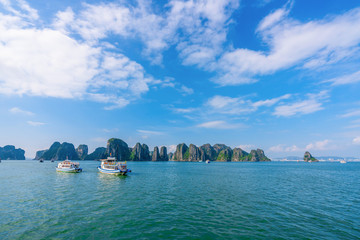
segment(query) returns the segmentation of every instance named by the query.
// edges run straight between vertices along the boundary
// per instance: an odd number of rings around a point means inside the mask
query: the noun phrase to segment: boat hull
[[[80,168],[56,168],[56,171],[60,172],[73,173],[77,173],[82,172],[82,169]]]
[[[98,168],[99,172],[107,174],[116,175],[125,175],[129,172],[130,172],[132,171],[128,169],[124,171],[125,170],[111,170],[102,168],[99,166]]]

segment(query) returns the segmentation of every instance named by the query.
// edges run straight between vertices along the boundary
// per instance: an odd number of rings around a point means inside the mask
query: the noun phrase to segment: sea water
[[[165,162],[129,162],[128,166],[133,172],[128,176],[116,176],[99,173],[97,169],[99,162],[91,161],[80,161],[83,172],[75,174],[55,172],[56,162],[20,161],[1,161],[0,166],[0,239],[360,239],[360,163],[301,163],[280,162],[258,163],[211,163]]]

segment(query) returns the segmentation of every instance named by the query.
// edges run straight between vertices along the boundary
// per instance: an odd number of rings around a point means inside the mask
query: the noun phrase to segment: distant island
[[[193,162],[211,160],[209,161],[230,162],[257,162],[272,161],[267,157],[265,156],[264,151],[260,149],[252,150],[248,153],[240,148],[235,148],[233,149],[223,144],[216,144],[212,146],[208,143],[198,147],[191,143],[188,147],[185,143],[178,144],[175,153],[167,153],[167,149],[164,145],[160,149],[156,146],[153,151],[150,151],[148,146],[145,144],[136,143],[134,147],[130,148],[127,143],[120,139],[116,138],[112,138],[107,141],[107,147],[102,147],[96,148],[94,152],[88,154],[88,146],[84,144],[79,145],[76,149],[73,144],[65,142],[64,143],[54,142],[49,149],[37,151],[35,160],[64,160],[67,158],[73,160],[97,160],[105,158],[111,155],[121,161],[153,161],[157,162],[162,161],[172,161]]]
[[[304,161],[307,162],[319,162],[319,160],[313,157],[310,153],[311,152],[306,151],[304,155]]]
[[[4,159],[5,160],[9,159],[16,160],[25,160],[25,152],[24,150],[20,148],[16,149],[15,146],[11,145],[7,145],[3,147],[0,147],[0,159]]]

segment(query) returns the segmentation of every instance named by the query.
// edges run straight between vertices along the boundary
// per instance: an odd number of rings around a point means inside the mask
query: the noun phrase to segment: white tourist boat
[[[341,160],[340,163],[344,164],[347,163],[345,160]]]
[[[117,175],[125,175],[129,172],[131,172],[131,170],[127,168],[127,166],[126,162],[117,162],[115,157],[109,157],[106,159],[101,159],[101,164],[102,165],[98,166],[98,170],[102,173]]]
[[[70,160],[66,160],[64,161],[59,163],[57,167],[56,166],[56,171],[63,172],[71,173],[75,173],[82,172],[82,169],[78,166],[81,165],[77,162],[71,162]]]

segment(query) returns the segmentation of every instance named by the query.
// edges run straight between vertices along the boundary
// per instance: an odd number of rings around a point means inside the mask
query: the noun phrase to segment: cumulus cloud
[[[276,152],[295,152],[302,151],[302,149],[295,145],[289,146],[287,146],[283,144],[278,144],[280,145],[273,146],[269,148],[269,151]]]
[[[269,47],[269,51],[256,51],[248,49],[235,49],[224,53],[217,64],[217,68],[220,73],[217,78],[212,79],[217,83],[223,85],[230,85],[250,83],[256,81],[256,76],[273,73],[279,70],[286,69],[296,66],[313,69],[323,65],[333,64],[350,57],[356,57],[359,51],[358,46],[360,42],[360,32],[354,30],[360,23],[360,8],[353,9],[340,15],[330,17],[320,20],[315,20],[302,23],[288,17],[289,8],[285,7],[271,13],[261,21],[256,31],[261,37],[264,43]]]
[[[18,0],[19,7],[16,13],[9,1],[2,1],[8,11],[7,14],[0,13],[0,94],[40,96],[63,98],[88,99],[109,104],[104,108],[109,110],[124,107],[148,91],[150,85],[162,83],[146,73],[141,65],[120,53],[110,53],[101,45],[96,45],[94,41],[84,41],[73,38],[67,24],[74,20],[76,14],[69,8],[62,12],[58,12],[56,21],[50,27],[37,27],[33,19],[37,19],[36,11],[30,8],[26,2]],[[105,14],[101,17],[104,22],[99,20],[98,24],[110,24],[104,20],[110,16]],[[98,39],[100,35],[93,33],[84,34],[84,38],[95,35]],[[120,15],[112,16],[122,22]],[[102,32],[94,26],[93,31]],[[84,21],[82,24],[89,25]],[[114,14],[124,14],[120,12]],[[118,31],[122,31],[119,27]]]
[[[330,141],[326,139],[327,140],[320,141],[316,141],[318,142],[308,144],[305,148],[305,150],[327,150],[329,146]]]

